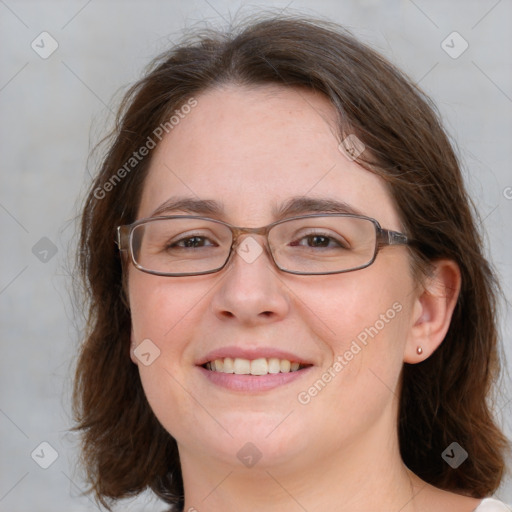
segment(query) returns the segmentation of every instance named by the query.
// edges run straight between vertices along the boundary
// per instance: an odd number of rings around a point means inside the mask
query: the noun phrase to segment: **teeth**
[[[233,359],[228,357],[229,358],[225,358],[223,362],[224,364],[223,370],[221,370],[225,373],[234,373],[234,363]]]
[[[268,363],[266,359],[264,358],[261,358],[251,361],[250,366],[250,373],[253,375],[266,375],[268,372]]]
[[[297,362],[293,362],[289,360],[274,358],[259,358],[254,360],[250,360],[241,358],[227,358],[221,359],[217,359],[206,364],[208,370],[224,373],[232,373],[242,375],[254,375],[258,376],[272,374],[294,372],[304,367]]]
[[[271,374],[276,374],[280,372],[280,360],[277,358],[270,358],[268,361],[268,372]]]
[[[234,373],[237,374],[250,374],[251,372],[251,363],[249,360],[245,359],[236,358],[235,360],[234,358]]]

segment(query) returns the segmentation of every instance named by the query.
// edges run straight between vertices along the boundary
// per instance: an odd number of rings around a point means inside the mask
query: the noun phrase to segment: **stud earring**
[[[423,350],[421,346],[418,346],[416,351],[418,355],[421,355],[423,352]]]

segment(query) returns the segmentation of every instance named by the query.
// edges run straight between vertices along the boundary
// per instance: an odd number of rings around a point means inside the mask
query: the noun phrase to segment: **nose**
[[[220,286],[216,291],[212,301],[213,310],[218,318],[225,320],[237,321],[246,325],[255,325],[279,320],[285,317],[288,312],[290,304],[286,289],[278,275],[278,269],[274,266],[266,249],[251,236],[241,242],[229,261]]]

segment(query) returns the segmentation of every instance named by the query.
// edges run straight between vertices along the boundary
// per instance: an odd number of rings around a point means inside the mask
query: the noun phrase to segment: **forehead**
[[[176,124],[154,151],[142,194],[138,217],[146,217],[172,196],[214,200],[223,206],[224,220],[240,225],[255,226],[274,221],[271,213],[292,197],[310,197],[342,201],[365,214],[376,218],[383,224],[397,225],[398,221],[390,196],[382,179],[359,166],[341,153],[336,127],[336,115],[333,107],[324,95],[308,90],[276,86],[245,87],[230,85],[205,92],[196,97],[197,105]]]

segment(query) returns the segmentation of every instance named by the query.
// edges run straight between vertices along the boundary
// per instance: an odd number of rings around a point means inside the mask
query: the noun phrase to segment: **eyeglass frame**
[[[265,226],[254,228],[239,227],[220,220],[202,216],[188,215],[175,215],[144,218],[127,225],[121,225],[116,228],[116,237],[115,242],[120,252],[128,251],[132,264],[139,270],[148,274],[166,277],[184,277],[210,274],[219,272],[226,267],[237,247],[240,236],[247,234],[251,234],[265,236],[266,241],[265,246],[267,253],[276,268],[283,272],[298,275],[325,275],[345,273],[363,269],[368,267],[374,263],[379,252],[383,247],[395,245],[411,245],[411,240],[403,233],[382,228],[377,220],[368,216],[346,213],[316,213],[291,217],[276,221]],[[369,262],[361,266],[344,270],[312,273],[288,270],[280,267],[275,260],[274,255],[269,243],[268,234],[273,227],[289,221],[317,217],[345,217],[363,219],[371,222],[375,226],[376,239],[374,252],[373,256]],[[212,270],[188,273],[167,273],[146,269],[136,262],[133,252],[133,231],[137,226],[157,220],[174,219],[194,219],[210,221],[225,226],[231,230],[232,241],[229,252],[223,265]]]

